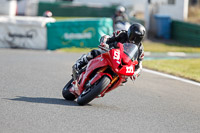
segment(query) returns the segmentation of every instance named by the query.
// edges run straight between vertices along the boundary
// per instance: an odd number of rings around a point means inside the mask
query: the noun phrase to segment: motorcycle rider
[[[143,46],[141,42],[144,37],[145,33],[145,29],[144,26],[138,23],[134,23],[129,27],[128,31],[126,31],[124,30],[115,32],[112,37],[111,37],[107,35],[102,36],[100,40],[100,45],[103,47],[111,49],[112,47],[117,48],[117,44],[118,42],[123,43],[127,43],[125,42],[137,44],[136,45],[138,46],[139,54],[138,59],[137,57],[138,63],[139,64],[135,66],[135,72],[132,78],[135,80],[140,74],[142,69],[142,61],[144,57],[144,50]],[[75,65],[73,65],[73,76],[76,81],[78,75],[77,75],[81,69],[83,67],[92,59],[105,52],[106,51],[104,51],[100,49],[94,49],[86,55],[87,54],[83,54],[77,61]]]
[[[43,13],[43,17],[52,17],[53,15],[51,11],[46,11]]]
[[[117,24],[118,22],[125,23],[123,22],[128,22],[129,21],[128,18],[127,14],[125,12],[125,8],[122,6],[118,6],[116,9],[115,13],[112,19],[113,19],[113,26],[114,28],[116,23]]]

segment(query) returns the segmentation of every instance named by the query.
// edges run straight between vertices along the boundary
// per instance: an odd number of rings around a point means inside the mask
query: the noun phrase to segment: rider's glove
[[[139,74],[134,73],[134,75],[130,78],[135,81],[137,79],[138,75]]]
[[[109,45],[106,43],[108,39],[109,38],[111,37],[109,35],[105,35],[101,37],[100,41],[100,45],[103,47],[109,48]]]
[[[105,48],[109,48],[109,45],[105,43],[101,42],[103,43],[100,43],[100,47],[101,46]]]

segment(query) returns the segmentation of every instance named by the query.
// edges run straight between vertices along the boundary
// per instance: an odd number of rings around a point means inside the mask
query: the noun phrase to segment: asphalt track
[[[76,102],[65,101],[62,97],[61,92],[63,87],[70,78],[71,71],[71,67],[74,62],[81,54],[69,53],[62,53],[46,51],[43,51],[0,49],[0,133],[59,133],[63,132],[70,133],[170,133],[200,133],[200,87],[195,85],[166,77],[144,71],[134,84],[129,80],[126,85],[119,88],[109,93],[102,98],[96,99],[86,106],[78,106]]]

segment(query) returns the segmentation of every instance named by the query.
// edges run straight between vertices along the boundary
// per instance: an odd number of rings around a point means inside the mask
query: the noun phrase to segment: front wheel
[[[72,94],[69,90],[73,85],[72,84],[73,80],[74,82],[73,77],[65,86],[62,91],[62,94],[65,99],[68,100],[72,101],[76,99],[75,95]]]
[[[88,103],[98,96],[109,84],[111,81],[109,77],[107,76],[103,76],[102,78],[93,85],[90,87],[84,90],[79,97],[78,96],[77,103],[80,105],[84,105]]]

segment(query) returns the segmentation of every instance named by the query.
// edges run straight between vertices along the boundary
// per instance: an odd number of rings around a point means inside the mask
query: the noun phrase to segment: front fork
[[[72,68],[72,76],[75,82],[77,80],[78,76],[78,72],[75,67],[75,65],[73,65]]]
[[[109,92],[114,89],[120,84],[121,84],[122,80],[121,82],[122,78],[118,78],[120,77],[116,74],[113,78],[112,75],[108,74],[109,73],[104,73],[104,71],[109,67],[105,67],[101,69],[96,73],[100,74],[100,77],[104,76],[102,75],[107,75],[111,80],[110,84],[100,93],[99,97],[103,97],[105,94],[105,93]],[[121,80],[119,82],[116,80]],[[114,85],[112,84],[117,83]]]

